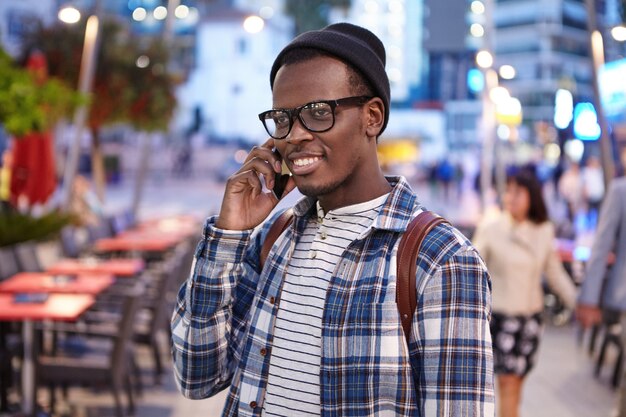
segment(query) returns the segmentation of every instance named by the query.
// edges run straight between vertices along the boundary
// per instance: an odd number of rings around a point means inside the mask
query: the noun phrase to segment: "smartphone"
[[[287,167],[282,158],[276,149],[274,149],[274,152],[281,161],[282,163],[282,168],[280,173],[275,173],[275,178],[273,192],[277,199],[281,199],[284,193],[284,191],[291,174]]]
[[[25,303],[27,304],[34,303],[39,304],[44,303],[47,301],[49,294],[47,293],[16,293],[14,296],[14,302],[21,304]]]

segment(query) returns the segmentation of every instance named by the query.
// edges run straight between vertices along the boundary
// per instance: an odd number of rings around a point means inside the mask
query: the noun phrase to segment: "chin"
[[[339,188],[337,184],[297,184],[299,191],[304,195],[310,197],[318,197],[333,193],[335,191]]]

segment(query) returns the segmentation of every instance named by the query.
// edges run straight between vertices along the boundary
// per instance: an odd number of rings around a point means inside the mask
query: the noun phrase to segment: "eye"
[[[310,115],[316,119],[327,119],[332,117],[332,110],[330,106],[326,103],[313,103],[307,107],[307,110]]]
[[[289,117],[287,113],[282,111],[280,112],[274,112],[271,114],[271,118],[277,126],[288,126],[289,124]]]

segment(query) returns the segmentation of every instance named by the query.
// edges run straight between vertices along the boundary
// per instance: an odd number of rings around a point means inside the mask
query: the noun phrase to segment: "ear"
[[[366,114],[366,132],[368,137],[373,137],[377,138],[382,128],[384,121],[384,113],[385,115],[384,105],[381,99],[377,97],[375,97],[368,102],[365,106]]]

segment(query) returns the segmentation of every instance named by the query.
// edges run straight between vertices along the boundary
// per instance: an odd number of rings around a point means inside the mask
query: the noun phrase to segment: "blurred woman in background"
[[[499,417],[518,417],[523,379],[534,366],[542,328],[542,312],[544,305],[542,279],[544,273],[552,291],[556,293],[570,309],[575,306],[576,290],[572,280],[564,269],[554,247],[555,228],[549,220],[539,181],[534,174],[527,170],[521,170],[507,177],[507,185],[503,200],[504,210],[494,217],[485,219],[478,226],[474,235],[473,242],[486,263],[492,279],[492,311],[491,328],[493,343],[495,370],[498,388]]]

